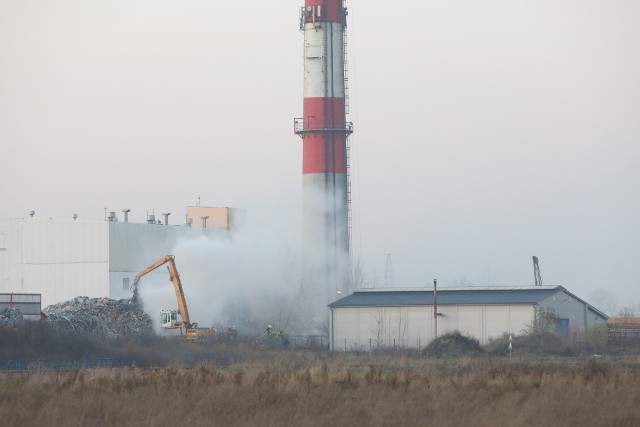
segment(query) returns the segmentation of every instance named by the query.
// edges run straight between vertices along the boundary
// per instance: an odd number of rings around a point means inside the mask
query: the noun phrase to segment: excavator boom
[[[190,341],[199,342],[203,342],[215,340],[234,340],[237,336],[237,331],[232,326],[225,331],[218,331],[213,328],[199,328],[196,322],[191,323],[184,293],[173,255],[168,255],[160,259],[150,266],[136,274],[132,288],[134,295],[133,299],[135,303],[139,300],[138,289],[138,285],[141,278],[152,271],[166,264],[175,292],[178,304],[178,311],[182,321],[178,321],[176,312],[173,310],[161,310],[161,316],[162,328],[169,329],[180,329],[182,337]]]
[[[531,258],[533,259],[534,271],[534,280],[535,286],[542,286],[543,284],[540,270],[538,257],[534,256]]]
[[[145,269],[136,274],[132,288],[134,294],[133,298],[136,302],[139,300],[138,285],[141,278],[145,275],[166,264],[170,275],[170,279],[174,287],[175,292],[178,304],[178,310],[182,319],[182,322],[176,322],[174,327],[180,327],[182,334],[186,335],[188,330],[191,326],[187,305],[182,286],[175,262],[175,257],[172,255],[167,255],[157,261]]]

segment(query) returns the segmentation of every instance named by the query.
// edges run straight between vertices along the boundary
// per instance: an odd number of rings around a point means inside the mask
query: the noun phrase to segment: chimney
[[[129,213],[131,209],[122,209],[122,211],[124,214],[124,221],[125,223],[128,222],[128,213]]]
[[[164,217],[164,224],[167,225],[168,225],[168,218],[171,213],[170,212],[168,213],[162,213],[162,214]]]

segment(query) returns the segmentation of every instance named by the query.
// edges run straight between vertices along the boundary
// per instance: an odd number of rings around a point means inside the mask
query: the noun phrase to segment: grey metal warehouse
[[[422,347],[434,339],[437,325],[437,335],[455,331],[474,337],[484,344],[504,333],[521,334],[534,322],[537,307],[552,310],[558,318],[557,332],[572,340],[581,340],[589,329],[606,326],[608,316],[561,286],[537,286],[520,288],[510,287],[485,287],[443,288],[437,290],[437,321],[434,317],[434,297],[432,289],[370,289],[358,291],[329,305],[330,311],[330,346],[332,350],[368,349],[378,347]]]

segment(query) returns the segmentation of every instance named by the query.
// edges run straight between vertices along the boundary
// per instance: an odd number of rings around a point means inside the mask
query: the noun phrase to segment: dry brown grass
[[[43,425],[86,426],[100,425],[187,426],[217,425],[232,426],[355,426],[426,426],[539,426],[636,426],[640,417],[640,364],[638,358],[621,361],[598,360],[482,359],[431,360],[417,357],[365,356],[342,354],[279,352],[256,352],[244,362],[224,367],[205,365],[189,368],[174,366],[159,368],[126,368],[110,370],[90,370],[67,373],[0,374],[0,419],[5,426]]]

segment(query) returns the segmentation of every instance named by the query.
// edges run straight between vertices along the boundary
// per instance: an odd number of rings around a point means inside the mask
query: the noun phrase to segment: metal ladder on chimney
[[[352,246],[352,221],[353,223],[352,213],[351,173],[350,138],[350,133],[346,133],[346,187],[347,209],[348,247],[351,264]],[[347,37],[347,22],[346,17],[347,13],[346,4],[346,0],[342,0],[343,47],[343,70],[344,92],[344,97],[345,117],[349,112],[349,96],[348,73]]]
[[[342,20],[343,26],[343,70],[344,88],[344,92],[345,114],[349,114],[349,94],[348,67],[347,34],[347,30],[346,17],[347,13],[346,4],[346,0],[343,0],[343,16]]]

